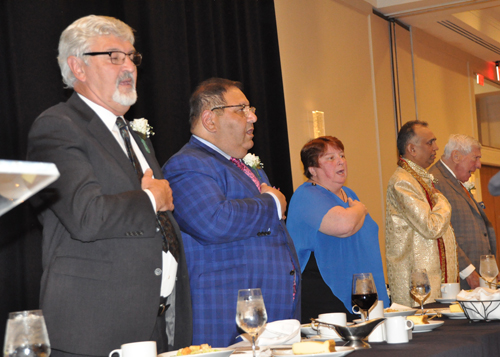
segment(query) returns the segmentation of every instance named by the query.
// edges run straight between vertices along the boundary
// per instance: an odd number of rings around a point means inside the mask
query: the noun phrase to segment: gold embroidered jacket
[[[441,237],[444,241],[448,282],[458,282],[458,268],[455,236],[450,223],[451,215],[451,206],[445,197],[439,193],[433,197],[435,203],[432,209],[426,197],[425,191],[415,178],[408,172],[400,167],[398,167],[388,183],[386,202],[386,254],[388,278],[392,301],[407,306],[418,306],[418,303],[410,296],[410,279],[412,268],[426,268],[431,286],[431,293],[425,303],[432,302],[441,296],[440,290],[441,278],[440,254],[437,239]],[[432,179],[427,171],[411,161],[407,160],[410,166],[428,185],[432,187]]]

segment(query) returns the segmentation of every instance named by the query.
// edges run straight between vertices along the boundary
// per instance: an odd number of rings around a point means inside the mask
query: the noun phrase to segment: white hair
[[[481,149],[481,145],[478,140],[470,136],[462,134],[451,134],[447,143],[444,149],[443,158],[448,160],[451,156],[452,151],[456,150],[465,155],[469,154],[472,151],[473,147],[478,147],[476,148]]]
[[[94,38],[99,36],[112,35],[129,42],[133,45],[134,41],[133,29],[123,22],[112,17],[102,16],[90,15],[77,20],[70,25],[62,32],[59,43],[59,54],[57,58],[61,71],[64,82],[68,88],[72,88],[76,79],[67,62],[68,57],[73,56],[84,59],[83,53],[88,52]]]

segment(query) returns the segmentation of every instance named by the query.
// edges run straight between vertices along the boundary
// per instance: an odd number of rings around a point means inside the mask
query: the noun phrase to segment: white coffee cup
[[[368,341],[371,342],[382,342],[386,340],[384,323],[382,323],[374,329],[372,333],[368,336]],[[370,310],[369,317],[370,319],[379,318],[383,318],[384,316],[384,309],[383,302],[382,300],[378,300],[376,304],[371,311]]]
[[[396,316],[394,317],[388,317],[385,322],[387,343],[390,344],[408,343],[409,339],[408,330],[412,329],[414,325],[412,320],[408,320],[403,316]]]
[[[346,313],[325,313],[318,315],[318,319],[320,322],[324,322],[329,324],[333,324],[343,326],[347,325]],[[320,325],[319,329],[319,333],[322,338],[339,337],[335,330],[326,326],[322,326]]]
[[[141,342],[129,343],[121,345],[121,349],[112,350],[108,357],[112,357],[115,352],[121,357],[157,357],[157,349],[155,341],[145,341]]]
[[[456,299],[456,297],[460,291],[460,283],[442,283],[441,286],[441,294],[443,299]]]

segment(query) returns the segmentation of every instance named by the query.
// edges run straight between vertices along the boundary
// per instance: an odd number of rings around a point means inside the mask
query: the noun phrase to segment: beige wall
[[[384,256],[384,236],[385,192],[386,185],[396,166],[397,155],[390,54],[389,26],[386,21],[374,15],[368,3],[358,0],[275,0],[276,15],[281,56],[294,189],[304,182],[299,154],[301,147],[309,138],[308,120],[310,111],[319,110],[325,113],[326,134],[336,136],[345,144],[349,168],[348,186],[355,191],[380,227],[381,248]],[[477,130],[473,84],[477,72],[488,78],[493,76],[492,64],[481,60],[414,28],[410,32],[397,29],[400,84],[403,122],[416,118],[427,121],[438,139],[441,154],[450,133],[462,133],[477,137]],[[499,150],[484,149],[482,154],[487,164],[500,164]]]

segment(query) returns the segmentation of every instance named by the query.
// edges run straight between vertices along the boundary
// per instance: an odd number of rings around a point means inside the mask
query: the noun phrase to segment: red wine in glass
[[[376,293],[369,293],[367,294],[352,294],[352,301],[353,305],[357,305],[360,309],[368,311],[375,303],[378,299],[378,294]]]
[[[368,321],[369,317],[369,311],[375,304],[377,302],[378,296],[373,277],[371,273],[363,273],[359,274],[353,274],[352,293],[351,297],[353,305],[358,307],[363,317],[364,321]]]

